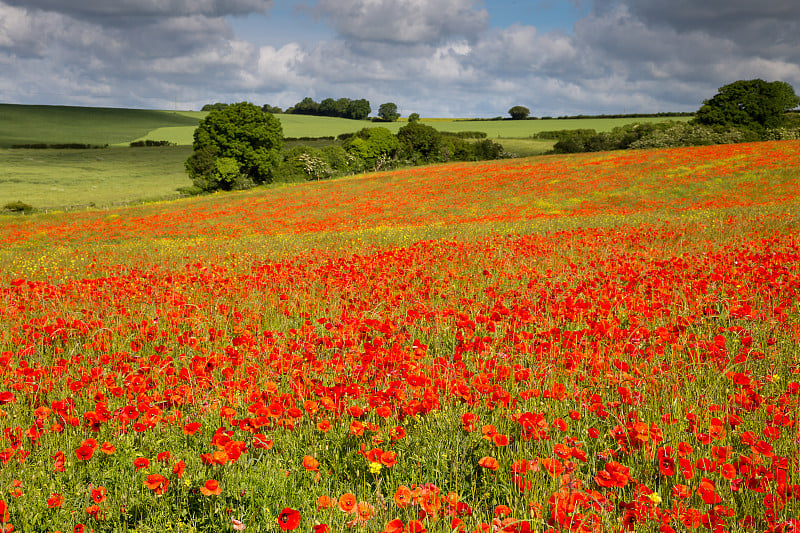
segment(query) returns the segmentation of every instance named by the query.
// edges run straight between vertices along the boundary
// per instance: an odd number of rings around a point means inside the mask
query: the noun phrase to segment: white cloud
[[[800,89],[800,2],[777,0],[755,9],[748,0],[677,1],[669,4],[656,0],[596,0],[590,14],[577,22],[571,30],[542,32],[532,25],[518,24],[502,28],[489,28],[488,2],[469,0],[320,0],[297,15],[312,14],[338,32],[335,37],[314,43],[289,42],[263,47],[237,37],[226,15],[262,13],[274,6],[271,0],[135,0],[78,2],[61,0],[0,0],[0,62],[4,73],[0,86],[6,102],[171,107],[175,98],[198,107],[207,102],[248,100],[287,107],[306,96],[368,98],[374,109],[387,100],[396,102],[403,113],[416,112],[429,116],[503,116],[511,105],[527,105],[535,115],[693,110],[725,83],[747,78],[782,79]],[[269,31],[271,19],[265,18],[264,31]]]
[[[488,27],[489,14],[486,10],[476,8],[474,0],[319,0],[311,11],[326,20],[345,38],[351,40],[408,43],[433,43],[453,37],[474,38]]]

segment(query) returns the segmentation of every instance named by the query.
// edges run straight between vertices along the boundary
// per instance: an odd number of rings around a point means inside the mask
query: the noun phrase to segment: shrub
[[[3,208],[3,210],[8,212],[28,214],[33,212],[35,209],[34,207],[28,204],[18,200],[19,201],[10,202],[6,204]]]
[[[130,143],[130,147],[156,147],[173,146],[176,144],[166,140],[152,140],[148,139],[144,140],[134,141]]]
[[[416,163],[423,162],[441,161],[442,134],[434,128],[418,122],[409,122],[408,124],[400,128],[397,135],[401,145],[399,157]]]

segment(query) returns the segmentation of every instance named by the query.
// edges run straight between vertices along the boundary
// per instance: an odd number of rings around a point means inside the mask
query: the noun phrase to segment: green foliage
[[[744,128],[753,130],[763,134],[766,129],[780,128],[784,125],[786,112],[800,105],[800,100],[791,85],[781,81],[769,82],[759,79],[740,80],[720,88],[718,93],[704,104],[697,112],[695,122],[702,125]]]
[[[502,158],[505,154],[503,146],[488,139],[484,139],[476,142],[467,140],[455,135],[448,134],[444,134],[443,137],[442,161],[449,161],[453,160],[462,161],[470,161],[489,160]]]
[[[396,103],[388,102],[380,105],[378,112],[378,116],[382,121],[389,122],[395,122],[400,117]]]
[[[526,107],[519,105],[511,107],[508,112],[513,120],[522,120],[527,118],[530,114],[530,110]]]
[[[615,128],[610,132],[599,132],[589,129],[566,130],[542,132],[536,138],[558,139],[552,150],[556,153],[567,153],[590,152],[629,149],[662,148],[700,145],[725,144],[758,140],[758,136],[752,130],[706,126],[684,122],[663,122],[661,123],[637,123]]]
[[[167,140],[155,140],[148,139],[144,140],[133,141],[128,145],[131,147],[161,147],[172,146],[175,144]]]
[[[262,107],[262,111],[266,113],[277,114],[282,114],[283,112],[282,108],[268,104],[264,104]]]
[[[420,115],[417,113],[411,113],[408,118],[408,122],[410,123],[417,122],[420,120]]]
[[[271,182],[273,169],[279,165],[282,142],[282,131],[280,123],[273,115],[264,112],[253,104],[243,102],[230,105],[221,110],[214,110],[203,120],[195,131],[193,147],[196,153],[186,161],[186,168],[195,185],[206,190],[245,188],[249,183],[258,184]],[[217,158],[232,159],[238,167],[234,173],[230,161],[216,162]]]
[[[351,155],[342,147],[338,145],[330,145],[321,149],[320,153],[329,166],[333,169],[336,174],[346,174],[354,172],[357,170],[359,163],[356,158]]]
[[[433,127],[415,121],[401,127],[397,134],[401,147],[399,158],[409,160],[417,164],[421,162],[441,161],[442,134]]]
[[[204,105],[201,109],[201,111],[208,112],[218,110],[222,110],[228,106],[230,104],[218,102],[217,103]]]
[[[365,120],[371,112],[370,102],[365,99],[352,100],[347,98],[340,98],[335,100],[332,98],[327,98],[318,103],[310,97],[306,97],[301,101],[285,111],[286,113],[293,114],[319,116],[344,118],[356,120]]]
[[[333,170],[321,155],[319,151],[307,145],[301,145],[292,148],[284,153],[283,160],[276,170],[275,175],[275,182],[285,183],[300,182],[308,180],[327,179],[333,175]]]
[[[658,128],[654,128],[645,135],[626,146],[632,149],[669,148],[687,146],[695,146],[721,144],[728,144],[758,140],[757,135],[750,130],[731,128],[715,128],[701,125],[676,122]]]
[[[351,155],[362,161],[364,170],[379,170],[390,165],[394,159],[400,146],[398,139],[390,130],[382,127],[364,128],[358,132],[344,143],[344,149]]]
[[[359,120],[366,120],[368,116],[371,112],[371,107],[369,103],[366,99],[360,99],[352,101],[348,105],[348,118]]]
[[[4,205],[3,210],[8,212],[28,214],[34,211],[34,207],[28,204],[18,200],[19,201],[10,202]]]

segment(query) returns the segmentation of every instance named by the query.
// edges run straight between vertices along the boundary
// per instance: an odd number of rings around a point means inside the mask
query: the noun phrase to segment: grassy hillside
[[[199,118],[190,114],[166,111],[58,106],[40,106],[0,104],[0,147],[9,147],[15,144],[43,143],[47,144],[76,143],[96,145],[126,143],[140,137],[157,128],[181,126],[193,129],[196,125]]]

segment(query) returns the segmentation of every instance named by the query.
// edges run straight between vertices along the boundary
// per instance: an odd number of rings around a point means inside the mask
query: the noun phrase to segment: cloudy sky
[[[800,93],[800,1],[796,0],[287,0],[0,0],[0,102],[168,109],[199,109],[204,103],[244,101],[288,107],[308,95],[319,101],[327,97],[368,98],[375,112],[381,102],[395,101],[404,117],[413,112],[430,117],[487,117],[505,115],[512,105],[525,105],[537,116],[576,114],[694,111],[721,86],[737,79],[787,80]]]

